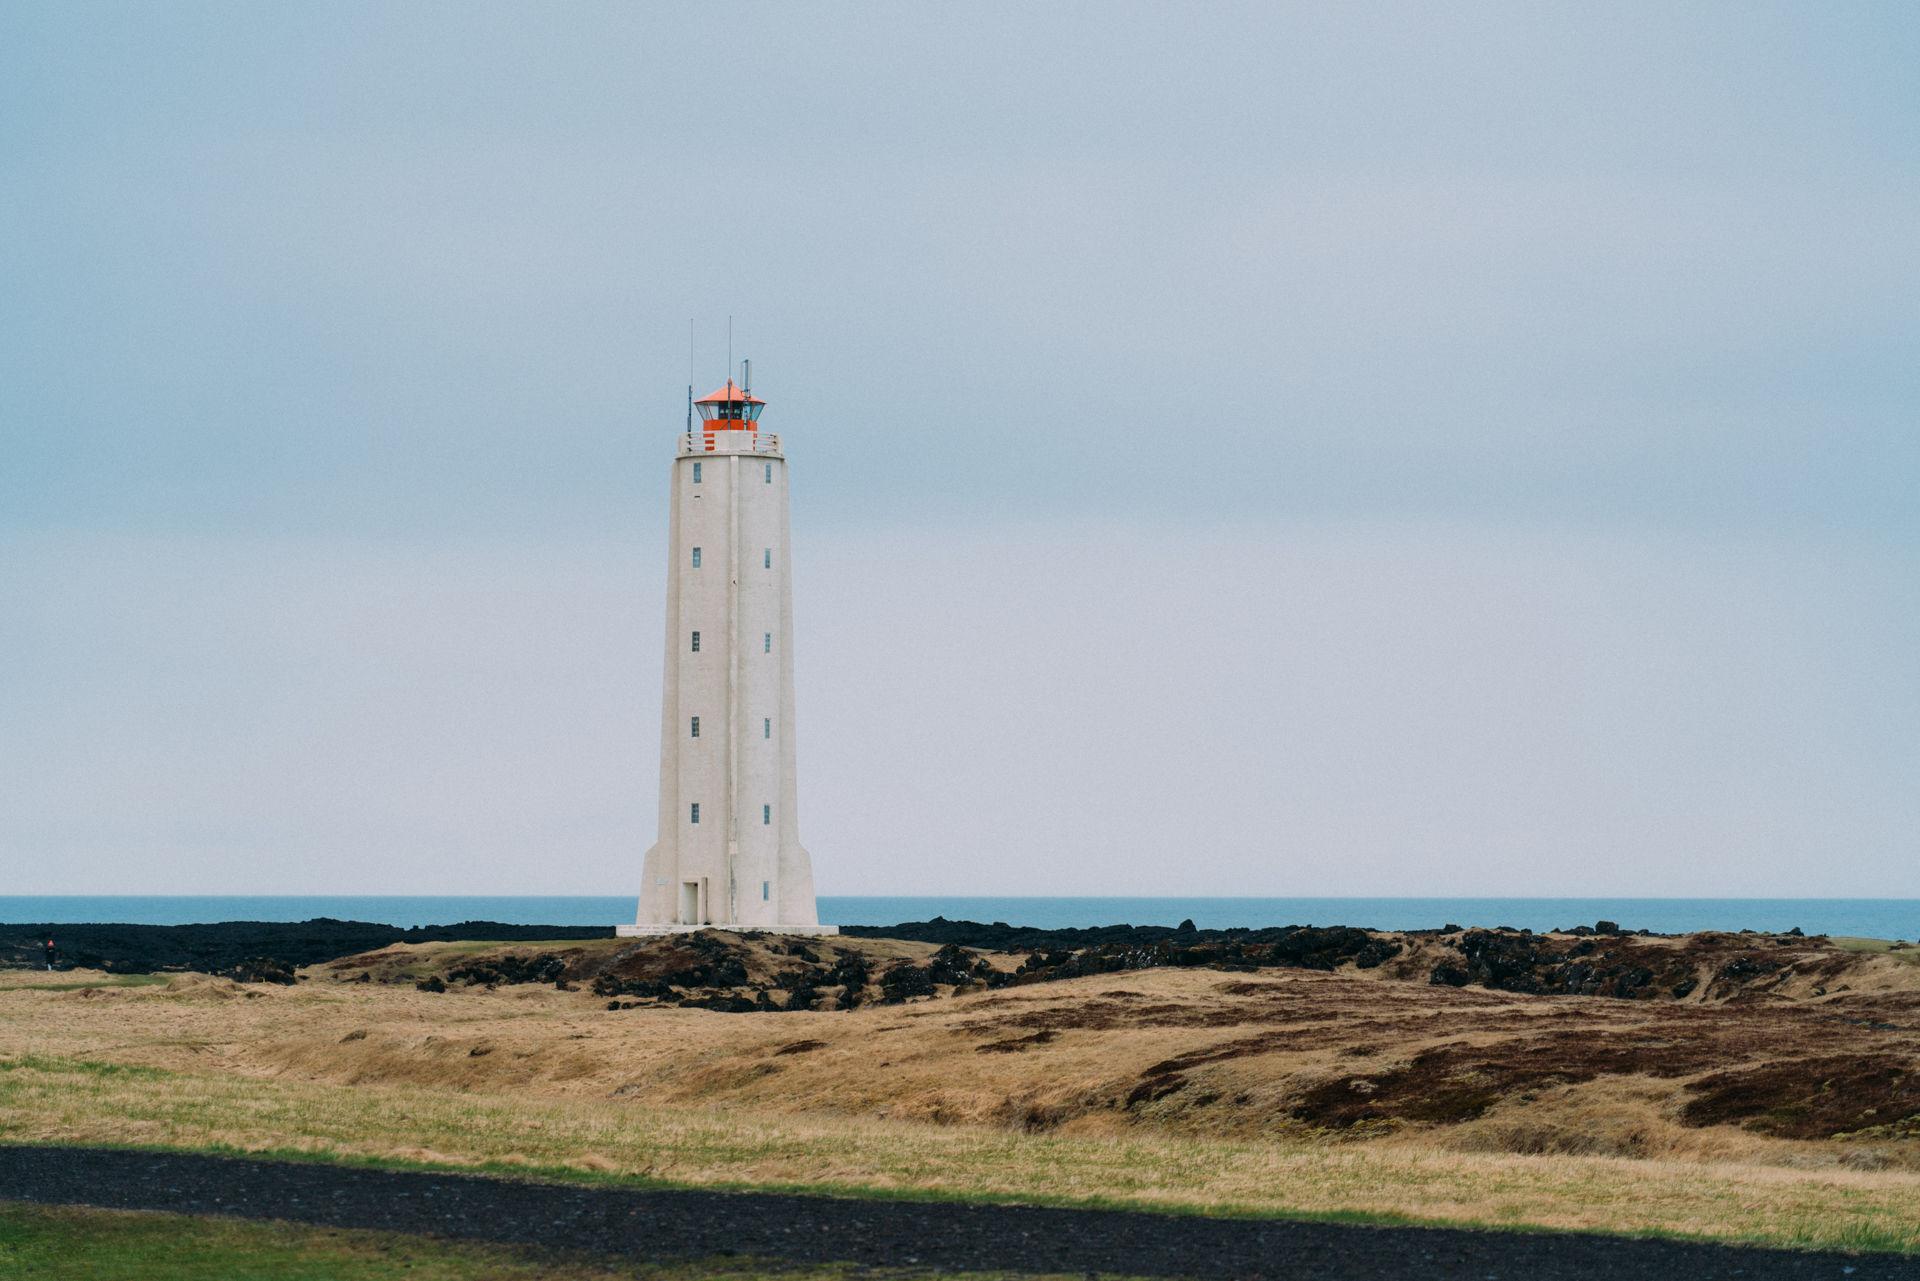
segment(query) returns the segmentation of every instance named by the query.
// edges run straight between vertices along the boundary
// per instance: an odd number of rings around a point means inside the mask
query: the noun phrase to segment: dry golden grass
[[[1685,1081],[1628,1074],[1516,1093],[1465,1124],[1363,1126],[1336,1134],[1290,1121],[1285,1103],[1305,1088],[1441,1046],[1571,1038],[1580,1045],[1637,1044],[1675,1007],[1573,998],[1521,998],[1344,975],[1155,970],[852,1012],[739,1016],[676,1008],[609,1012],[591,995],[528,987],[434,995],[403,987],[311,981],[289,990],[183,976],[160,986],[37,991],[24,973],[0,981],[0,1136],[8,1140],[211,1148],[657,1179],[685,1185],[786,1187],[852,1193],[993,1197],[1254,1213],[1341,1213],[1620,1232],[1655,1231],[1784,1244],[1920,1248],[1920,1184],[1909,1143],[1784,1142],[1730,1126],[1688,1127],[1675,1118]],[[1151,1068],[1186,1055],[1191,1086],[1161,1101],[1118,1106]],[[1913,971],[1888,958],[1864,958],[1857,978],[1902,980]],[[1767,1029],[1758,1010],[1729,1012],[1726,1027]],[[1841,1045],[1852,1029],[1808,1024]],[[1259,1052],[1220,1051],[1253,1039]]]
[[[1920,1248],[1920,1178],[1910,1174],[1613,1158],[1487,1156],[1383,1145],[1329,1147],[1179,1138],[1160,1134],[1089,1138],[845,1119],[799,1119],[641,1108],[602,1101],[461,1094],[405,1085],[341,1089],[316,1083],[197,1076],[26,1058],[0,1074],[0,1135],[9,1141],[138,1145],[392,1160],[458,1167],[582,1172],[647,1178],[691,1186],[754,1186],[850,1193],[918,1193],[1228,1212],[1373,1214],[1431,1221],[1632,1232],[1654,1231],[1779,1244]]]
[[[1090,1137],[828,1118],[800,1119],[635,1107],[604,1101],[463,1094],[412,1086],[340,1088],[309,1082],[197,1076],[26,1058],[0,1074],[0,1135],[9,1141],[140,1145],[405,1161],[457,1167],[635,1176],[691,1186],[753,1186],[849,1193],[936,1194],[1227,1212],[1372,1214],[1430,1221],[1633,1232],[1655,1231],[1778,1244],[1920,1248],[1920,1178],[1910,1174],[1596,1157],[1477,1155],[1392,1145],[1293,1145],[1142,1134]]]
[[[1366,1125],[1348,1136],[1455,1150],[1608,1155],[1784,1164],[1916,1163],[1913,1144],[1788,1143],[1724,1125],[1701,1128],[1677,1120],[1687,1082],[1746,1056],[1777,1050],[1912,1054],[1920,1038],[1834,1022],[1835,999],[1724,1009],[1571,997],[1524,997],[1351,975],[1278,970],[1250,976],[1165,968],[849,1012],[742,1016],[670,1008],[612,1011],[591,994],[531,985],[430,994],[402,985],[314,980],[292,989],[178,975],[163,986],[41,991],[0,984],[0,1042],[32,1053],[217,1073],[359,1085],[388,1084],[775,1114],[912,1120],[1095,1136],[1151,1128],[1182,1135],[1297,1141],[1330,1137],[1291,1115],[1302,1090],[1458,1046],[1524,1051],[1531,1062],[1584,1061],[1604,1046],[1688,1045],[1697,1060],[1654,1076],[1626,1074],[1515,1091],[1467,1123]],[[1848,978],[1897,997],[1920,977],[1900,961],[1863,956]],[[1144,1076],[1178,1062],[1187,1088],[1152,1100],[1128,1103]],[[409,967],[440,970],[474,952],[471,944],[410,949]]]

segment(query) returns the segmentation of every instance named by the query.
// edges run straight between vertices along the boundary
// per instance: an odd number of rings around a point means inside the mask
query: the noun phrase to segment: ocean
[[[1350,925],[1383,929],[1435,928],[1446,925],[1525,928],[1540,931],[1611,920],[1626,928],[1666,933],[1740,929],[1912,940],[1920,938],[1920,899],[1405,898],[1227,898],[821,897],[818,901],[821,922],[846,925],[887,925],[936,917],[1052,928],[1114,925],[1176,925],[1188,918],[1201,928]],[[635,897],[615,896],[0,896],[0,923],[106,923],[183,924],[241,920],[301,921],[323,916],[405,928],[482,920],[516,924],[609,925],[633,920]]]

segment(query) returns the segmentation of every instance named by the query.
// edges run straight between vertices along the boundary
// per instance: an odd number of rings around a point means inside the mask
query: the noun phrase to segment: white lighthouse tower
[[[701,422],[680,438],[672,480],[663,696],[658,840],[646,854],[636,925],[617,927],[621,936],[652,935],[713,926],[811,934],[838,933],[818,924],[810,857],[798,840],[787,468],[780,436],[759,430],[763,402],[729,380],[725,387],[696,402]]]

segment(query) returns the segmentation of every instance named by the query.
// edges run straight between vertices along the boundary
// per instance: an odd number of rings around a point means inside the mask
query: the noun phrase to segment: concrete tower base
[[[740,933],[751,932],[781,935],[806,936],[823,936],[838,935],[838,926],[795,924],[752,925],[721,923],[706,924],[659,923],[625,924],[616,926],[616,937],[650,937],[692,932],[709,929]]]

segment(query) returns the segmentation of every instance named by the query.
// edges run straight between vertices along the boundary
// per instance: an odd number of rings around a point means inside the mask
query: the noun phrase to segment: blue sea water
[[[1809,934],[1920,939],[1920,899],[1395,898],[1216,898],[820,897],[818,906],[822,922],[847,925],[887,925],[936,917],[1052,928],[1124,924],[1172,926],[1190,918],[1201,928],[1259,927],[1285,924],[1348,925],[1392,929],[1504,925],[1538,931],[1610,920],[1628,928],[1668,933],[1714,930],[1784,931],[1797,926]],[[635,898],[626,896],[0,896],[0,922],[181,924],[238,920],[299,921],[323,916],[409,927],[486,920],[520,924],[606,925],[633,920]]]

